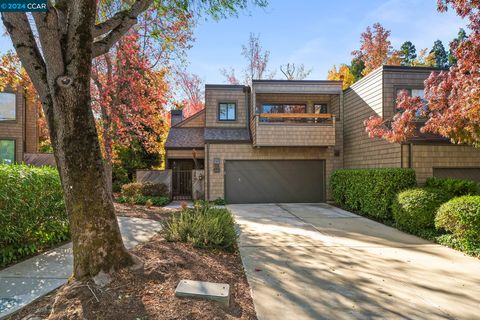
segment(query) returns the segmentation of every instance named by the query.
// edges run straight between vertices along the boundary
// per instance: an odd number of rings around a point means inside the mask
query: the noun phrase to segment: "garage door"
[[[229,203],[312,203],[325,201],[325,165],[324,161],[319,160],[312,161],[294,160],[271,160],[263,161],[225,161],[225,200]]]
[[[449,178],[464,179],[476,181],[476,182],[480,182],[480,168],[433,168],[433,176],[438,177]]]

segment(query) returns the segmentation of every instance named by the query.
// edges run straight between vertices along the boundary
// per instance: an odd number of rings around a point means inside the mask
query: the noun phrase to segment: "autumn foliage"
[[[400,142],[408,140],[415,134],[415,126],[421,126],[420,131],[434,133],[450,139],[454,143],[463,143],[480,147],[480,0],[438,0],[438,10],[444,12],[451,6],[458,15],[469,20],[470,36],[460,41],[453,42],[451,49],[458,61],[448,71],[432,72],[425,82],[425,102],[417,97],[409,97],[405,94],[401,94],[398,98],[398,108],[402,110],[390,120],[377,117],[372,117],[366,121],[366,130],[370,137],[379,137],[391,142]]]

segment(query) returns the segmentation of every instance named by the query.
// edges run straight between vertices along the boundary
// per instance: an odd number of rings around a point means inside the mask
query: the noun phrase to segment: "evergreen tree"
[[[401,65],[407,66],[412,64],[416,58],[417,57],[416,50],[415,46],[409,41],[405,41],[401,46],[399,51],[401,60]]]
[[[365,68],[365,64],[362,59],[358,58],[355,58],[351,61],[351,65],[349,67],[350,71],[354,78],[354,83],[363,77],[363,75],[362,73]]]
[[[448,58],[447,53],[443,44],[441,40],[435,40],[434,44],[430,53],[435,55],[435,59],[436,63],[435,66],[441,68],[448,67]]]
[[[460,43],[467,38],[467,36],[465,30],[462,28],[460,28],[458,33],[457,37],[450,42],[450,50],[448,54],[448,59],[449,65],[453,65],[456,64],[457,60],[457,59],[454,54],[455,49],[459,44]]]

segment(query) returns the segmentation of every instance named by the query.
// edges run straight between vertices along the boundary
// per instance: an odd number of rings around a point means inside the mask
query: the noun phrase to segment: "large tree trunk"
[[[111,191],[108,187],[104,166],[101,155],[94,118],[90,106],[89,76],[85,77],[77,77],[75,81],[75,87],[58,90],[53,97],[53,108],[57,130],[51,133],[55,156],[62,181],[66,205],[70,220],[74,257],[74,275],[77,279],[98,274],[102,270],[106,272],[131,264],[132,260],[123,244],[115,214],[112,200]]]
[[[33,13],[43,53],[38,48],[27,15],[23,13],[2,13],[2,18],[20,58],[39,94],[47,121],[58,169],[62,183],[73,243],[74,277],[78,279],[93,277],[101,271],[107,272],[133,264],[133,258],[124,247],[115,215],[111,194],[107,188],[105,170],[98,139],[93,112],[91,108],[90,83],[93,49],[92,27],[95,23],[96,7],[96,0],[76,0],[69,3],[68,7],[62,6],[54,11],[51,7],[47,13]],[[103,42],[99,47],[106,49]]]

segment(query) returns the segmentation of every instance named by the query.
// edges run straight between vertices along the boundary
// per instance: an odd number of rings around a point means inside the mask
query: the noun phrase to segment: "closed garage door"
[[[433,168],[433,176],[437,177],[448,178],[464,179],[471,180],[478,182],[480,182],[480,168]]]
[[[321,160],[310,161],[306,160],[267,160],[269,161],[225,161],[225,200],[229,203],[312,203],[325,201],[325,163]]]

